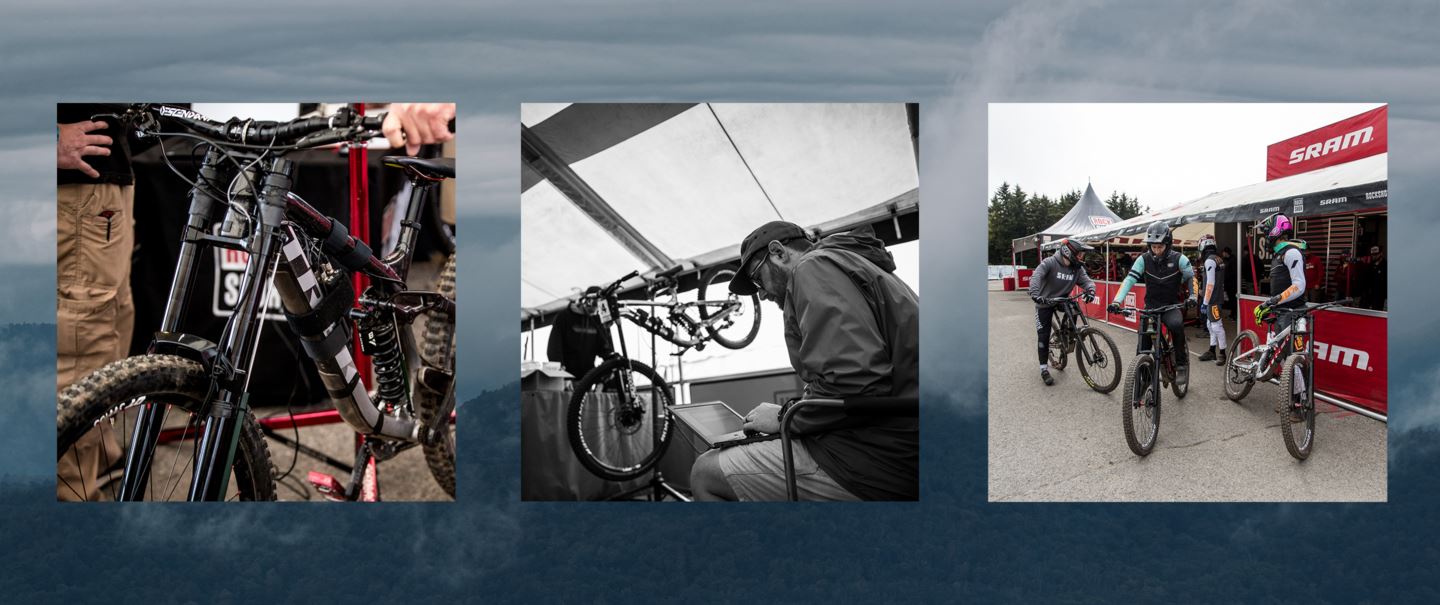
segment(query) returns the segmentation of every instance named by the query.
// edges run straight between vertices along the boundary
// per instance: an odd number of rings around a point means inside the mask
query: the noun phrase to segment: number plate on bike
[[[608,323],[611,321],[612,317],[611,311],[607,300],[602,299],[597,306],[597,311],[602,322],[603,323]]]

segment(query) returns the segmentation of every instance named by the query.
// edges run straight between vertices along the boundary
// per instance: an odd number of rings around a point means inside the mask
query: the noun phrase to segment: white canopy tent
[[[1061,239],[1076,233],[1110,225],[1121,221],[1120,217],[1103,204],[1095,192],[1092,185],[1087,183],[1085,192],[1063,217],[1047,228],[1036,233],[1012,240],[1012,256],[1021,252],[1037,248],[1046,249],[1051,248]]]
[[[821,236],[870,224],[895,254],[901,277],[918,291],[918,179],[915,139],[917,115],[912,105],[892,104],[556,104],[522,106],[522,328],[527,330],[528,354],[543,359],[550,317],[587,286],[606,285],[630,271],[640,270],[644,276],[682,265],[682,299],[693,299],[695,279],[705,268],[737,262],[740,242],[752,229],[772,219],[794,222]],[[766,303],[759,339],[743,350],[731,351],[715,345],[685,354],[685,379],[788,367],[776,306]],[[644,346],[631,356],[648,357],[650,335],[625,323],[627,344]],[[669,346],[661,340],[662,366]],[[626,287],[638,289],[638,278]]]
[[[1384,207],[1388,200],[1388,154],[1379,154],[1343,164],[1211,194],[1110,225],[1074,234],[1073,238],[1089,242],[1138,243],[1140,238],[1125,237],[1141,233],[1155,221],[1164,221],[1171,226],[1176,240],[1195,240],[1202,234],[1213,233],[1214,223],[1234,223],[1254,221],[1274,212],[1283,211],[1295,218]]]

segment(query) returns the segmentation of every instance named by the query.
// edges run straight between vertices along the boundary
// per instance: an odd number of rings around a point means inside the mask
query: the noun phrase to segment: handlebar
[[[131,124],[141,136],[158,133],[162,123],[174,124],[192,132],[236,144],[263,146],[279,145],[311,147],[371,137],[379,134],[386,115],[360,116],[347,107],[328,117],[299,118],[285,122],[263,121],[235,118],[222,122],[212,120],[197,112],[187,109],[164,105],[141,104],[132,106],[123,114],[112,116],[121,121]]]
[[[638,276],[640,272],[638,269],[627,274],[601,290],[601,294],[608,296],[619,290],[620,286],[626,281]]]
[[[1069,301],[1075,301],[1084,297],[1086,293],[1084,291],[1079,293],[1064,297],[1048,298],[1039,298],[1040,301],[1047,303],[1061,303]]]
[[[1143,315],[1151,315],[1162,314],[1169,311],[1184,308],[1187,303],[1180,303],[1158,307],[1154,309],[1144,309],[1136,307],[1125,307],[1121,309],[1121,313],[1127,316],[1133,315],[1137,312]]]

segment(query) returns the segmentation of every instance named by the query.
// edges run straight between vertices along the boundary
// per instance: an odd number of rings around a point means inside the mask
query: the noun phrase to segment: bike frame
[[[220,500],[224,496],[239,437],[240,422],[249,407],[248,380],[262,325],[261,308],[268,283],[282,291],[315,293],[309,253],[301,239],[323,241],[334,234],[335,223],[290,191],[294,164],[280,155],[256,159],[247,166],[246,182],[259,185],[259,193],[242,189],[239,203],[248,206],[255,233],[250,238],[229,228],[237,218],[228,202],[199,187],[193,189],[179,257],[160,328],[150,346],[150,353],[174,354],[201,362],[212,379],[208,395],[197,409],[189,410],[203,418],[189,500]],[[406,292],[404,285],[419,228],[418,218],[432,184],[416,183],[395,250],[382,260],[372,256],[363,271],[376,279],[375,289],[384,300],[359,300],[369,311],[350,310],[353,319],[378,311],[408,323],[431,308],[454,314],[454,303],[432,292]],[[202,254],[211,247],[248,252],[237,308],[226,323],[219,344],[179,331]],[[370,401],[349,345],[337,352],[351,389],[352,404],[337,403],[338,414],[362,434],[376,434],[413,443],[437,434],[439,426],[421,427],[412,422],[383,417]],[[139,410],[118,499],[142,500],[154,454],[162,432],[164,403],[146,401]],[[205,182],[228,183],[240,173],[218,145],[212,145],[198,172]],[[421,363],[410,330],[400,330],[399,343],[410,377]],[[420,303],[409,307],[392,301],[403,294],[415,297]],[[206,228],[220,220],[224,210],[221,234],[209,234]],[[453,380],[447,387],[446,406],[453,406]],[[449,419],[450,408],[436,415],[436,425]],[[283,251],[287,271],[278,270]]]

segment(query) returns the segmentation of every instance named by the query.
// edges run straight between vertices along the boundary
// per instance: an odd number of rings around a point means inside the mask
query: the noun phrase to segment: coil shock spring
[[[399,343],[394,322],[386,317],[369,317],[363,320],[364,340],[374,365],[374,373],[378,397],[381,401],[392,404],[403,400],[406,391],[405,362]]]

